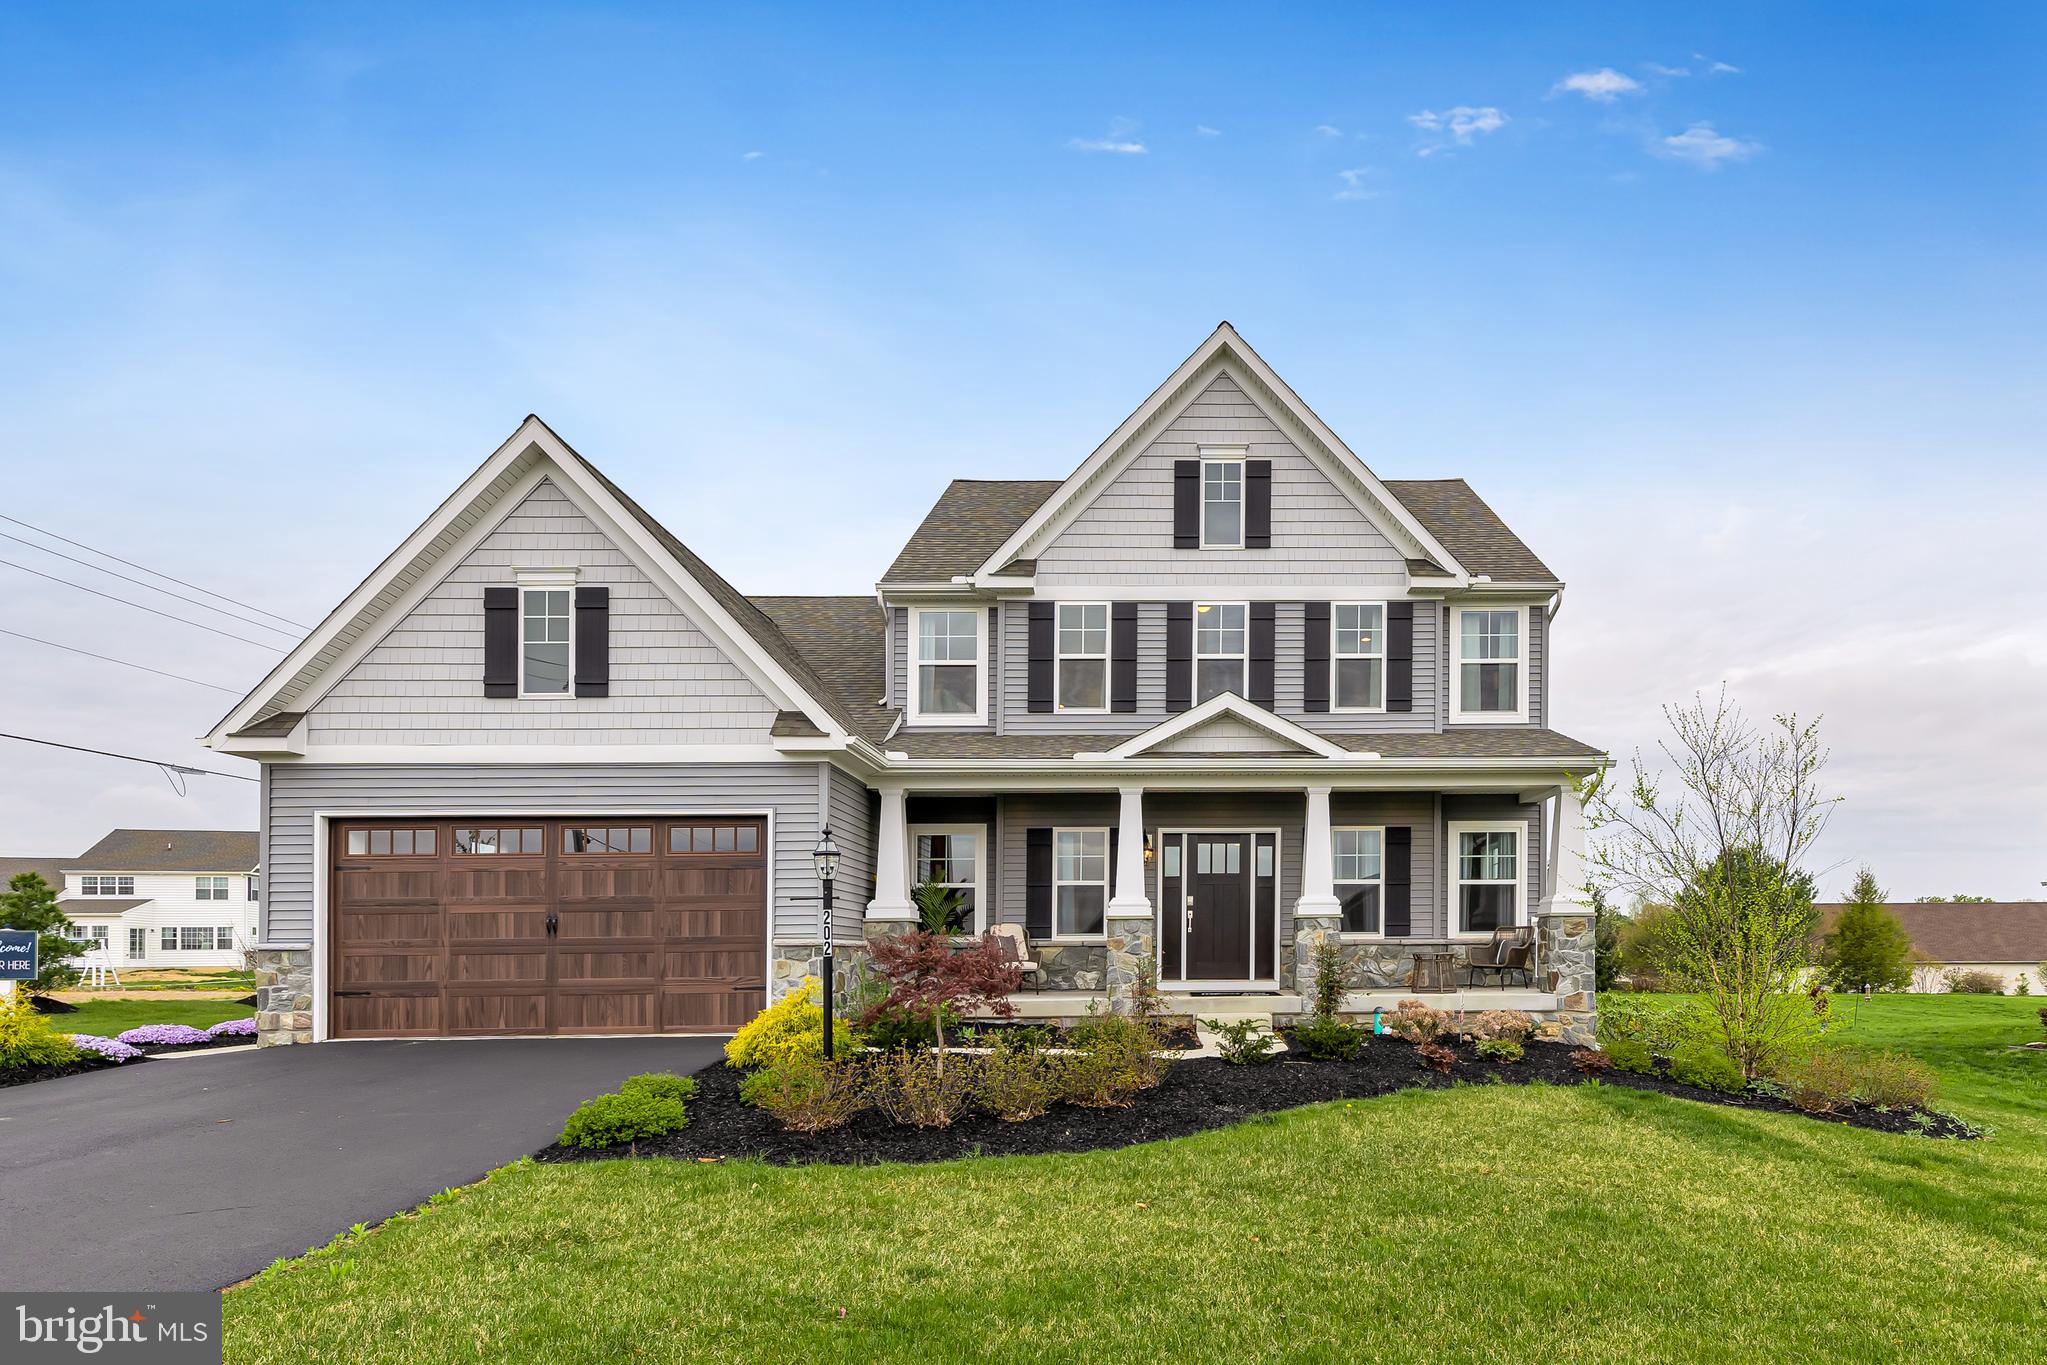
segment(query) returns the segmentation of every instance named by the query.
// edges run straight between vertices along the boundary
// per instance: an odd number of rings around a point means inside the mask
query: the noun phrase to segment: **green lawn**
[[[128,1029],[147,1024],[178,1023],[204,1028],[227,1019],[249,1017],[253,1010],[232,1000],[191,999],[137,1000],[103,999],[79,1002],[76,1012],[50,1016],[51,1024],[62,1031],[112,1037]]]
[[[1148,1360],[1426,1358],[1439,1360],[2034,1359],[2047,1301],[2047,1053],[2006,1053],[2006,1044],[2041,1036],[2032,1002],[1892,996],[1864,1007],[1855,1037],[1916,1052],[1941,1070],[1952,1106],[1999,1129],[1992,1142],[1947,1143],[1718,1108],[1623,1089],[1483,1087],[1323,1106],[1178,1141],[1074,1158],[1020,1158],[857,1170],[615,1161],[563,1169],[514,1165],[449,1200],[231,1292],[225,1305],[229,1361],[525,1359],[550,1362],[842,1359]]]

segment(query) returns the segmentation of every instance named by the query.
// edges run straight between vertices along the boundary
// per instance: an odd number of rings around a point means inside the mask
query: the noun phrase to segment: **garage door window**
[[[432,856],[435,852],[435,833],[433,829],[383,828],[379,829],[351,829],[346,836],[349,856]]]
[[[543,831],[540,827],[476,828],[457,827],[453,832],[455,853],[459,855],[512,854],[542,855],[545,850]]]
[[[757,825],[703,824],[671,827],[669,839],[670,852],[676,854],[710,854],[753,853],[758,851],[760,831]]]
[[[569,854],[645,854],[651,852],[652,827],[593,827],[571,826],[563,828],[563,852]]]

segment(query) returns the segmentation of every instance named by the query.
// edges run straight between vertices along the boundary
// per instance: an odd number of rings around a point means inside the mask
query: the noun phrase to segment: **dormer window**
[[[1201,517],[1201,549],[1240,549],[1244,547],[1244,484],[1245,462],[1241,455],[1216,456],[1204,453],[1201,463],[1202,494]]]
[[[912,611],[915,658],[911,697],[911,722],[932,725],[978,725],[986,722],[986,693],[982,671],[986,653],[986,612],[972,608],[917,608]]]

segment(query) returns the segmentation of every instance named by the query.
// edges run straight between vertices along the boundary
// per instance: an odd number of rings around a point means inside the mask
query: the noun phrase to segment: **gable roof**
[[[1329,743],[1354,752],[1378,753],[1383,760],[1552,760],[1573,764],[1597,764],[1607,757],[1600,749],[1554,731],[1527,726],[1459,726],[1442,733],[1407,731],[1319,736]],[[1112,736],[1084,733],[1023,733],[993,734],[981,731],[905,728],[888,738],[887,749],[915,759],[1001,759],[1024,760],[1067,759],[1081,753],[1098,752]]]
[[[61,857],[42,857],[30,855],[0,856],[0,888],[4,888],[13,877],[22,873],[32,872],[38,875],[52,888],[61,888],[63,881],[63,870],[71,864],[72,860]]]
[[[885,613],[872,595],[819,597],[759,596],[749,599],[805,657],[824,682],[848,718],[853,732],[877,743],[889,733],[899,712],[883,704]],[[784,713],[773,728],[776,735],[817,737],[823,733],[796,713]]]
[[[943,583],[955,576],[973,575],[1003,542],[1063,484],[1061,480],[989,480],[955,479],[947,486],[881,579],[882,583]]]
[[[1240,735],[1249,730],[1270,740],[1266,754],[1311,754],[1325,758],[1345,758],[1351,753],[1338,744],[1233,693],[1226,692],[1126,739],[1105,751],[1108,758],[1133,758],[1154,751],[1177,756],[1191,756],[1205,752],[1197,747],[1205,731],[1216,737],[1226,732]],[[1181,747],[1180,742],[1191,741],[1190,747]]]
[[[1939,903],[1888,903],[1919,952],[1938,963],[2020,963],[2031,969],[2047,959],[2047,902]],[[1845,907],[1842,903],[1820,904],[1820,933],[1830,929]]]
[[[256,831],[136,829],[115,829],[78,856],[64,863],[66,870],[126,872],[244,872],[256,867],[260,858]]]
[[[1426,480],[1388,480],[1386,486],[1457,558],[1470,573],[1512,582],[1558,582],[1557,578],[1462,478]]]

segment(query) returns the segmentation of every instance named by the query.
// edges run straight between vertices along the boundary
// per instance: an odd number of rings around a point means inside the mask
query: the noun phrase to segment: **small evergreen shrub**
[[[1417,1062],[1426,1069],[1432,1069],[1447,1075],[1457,1063],[1456,1054],[1448,1046],[1432,1041],[1425,1041],[1416,1045]]]
[[[582,1104],[568,1117],[560,1137],[561,1145],[585,1148],[605,1148],[631,1144],[681,1129],[687,1122],[686,1107],[681,1099],[646,1093],[627,1093],[622,1091],[599,1096]]]
[[[1738,1065],[1723,1052],[1706,1046],[1696,1044],[1685,1048],[1672,1058],[1668,1073],[1673,1080],[1717,1093],[1738,1094],[1745,1088],[1745,1080]]]
[[[1393,1012],[1385,1020],[1388,1030],[1411,1044],[1419,1045],[1432,1042],[1450,1028],[1451,1018],[1446,1012],[1431,1007],[1421,1000],[1409,998],[1398,1001]]]
[[[873,1103],[894,1122],[928,1128],[948,1128],[966,1107],[972,1096],[981,1058],[960,1054],[946,1056],[926,1050],[903,1050],[888,1054],[873,1063],[869,1071]]]
[[[1594,1048],[1578,1048],[1571,1053],[1569,1059],[1574,1068],[1587,1075],[1598,1075],[1614,1069],[1615,1064],[1614,1059],[1605,1052]]]
[[[1278,1041],[1264,1021],[1253,1018],[1225,1022],[1213,1019],[1203,1020],[1203,1025],[1215,1036],[1217,1049],[1223,1060],[1234,1065],[1259,1065],[1275,1060]]]
[[[818,1001],[819,985],[815,978],[805,977],[799,987],[764,1009],[738,1031],[725,1047],[727,1065],[737,1068],[761,1067],[792,1056],[823,1057],[823,1011]],[[834,1021],[834,1051],[843,1054],[859,1045],[843,1019]]]
[[[1623,1071],[1645,1075],[1655,1075],[1657,1070],[1653,1055],[1648,1045],[1638,1040],[1622,1038],[1607,1042],[1604,1051],[1612,1067]]]
[[[1340,1019],[1316,1017],[1296,1026],[1289,1032],[1289,1043],[1316,1060],[1338,1061],[1351,1059],[1364,1045],[1368,1030],[1362,1026],[1344,1023]]]
[[[1521,1061],[1525,1054],[1524,1044],[1511,1038],[1496,1037],[1482,1039],[1475,1045],[1478,1055],[1489,1060],[1510,1064]]]
[[[620,1085],[619,1092],[630,1095],[644,1095],[685,1102],[695,1097],[698,1087],[694,1078],[667,1072],[639,1074],[629,1078]]]
[[[932,1047],[936,1045],[939,1020],[935,1018],[920,1018],[902,1007],[885,1007],[875,1013],[866,1030],[866,1041],[869,1046],[885,1052]],[[957,1020],[950,1017],[943,1020],[949,1030]]]
[[[987,1055],[976,1070],[973,1097],[976,1104],[986,1112],[1006,1122],[1026,1121],[1044,1114],[1062,1093],[1061,1067],[1064,1060],[1036,1050],[1004,1050]]]
[[[1314,988],[1313,1014],[1318,1020],[1333,1020],[1338,1016],[1349,988],[1352,972],[1351,964],[1337,941],[1326,937],[1317,944],[1313,956]]]
[[[751,1072],[740,1085],[740,1100],[773,1116],[785,1131],[815,1133],[839,1127],[870,1106],[866,1076],[860,1064],[847,1061],[824,1062],[821,1057],[793,1056]]]
[[[37,1067],[64,1065],[79,1060],[83,1054],[67,1035],[59,1032],[33,1006],[26,990],[18,989],[10,1000],[0,1001],[0,1072]]]

